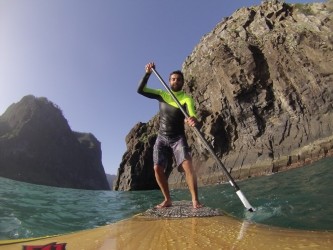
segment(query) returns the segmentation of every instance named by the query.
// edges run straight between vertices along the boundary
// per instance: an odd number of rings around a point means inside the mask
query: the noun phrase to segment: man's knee
[[[158,165],[154,165],[154,172],[158,174],[162,173],[163,171],[164,173],[164,170],[162,166]]]
[[[192,164],[193,163],[189,160],[185,160],[182,164],[182,169],[183,169],[185,173],[192,172],[194,171]]]

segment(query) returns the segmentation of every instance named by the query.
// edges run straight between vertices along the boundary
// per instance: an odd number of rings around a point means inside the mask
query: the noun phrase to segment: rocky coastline
[[[258,6],[238,9],[229,17],[225,18],[210,32],[202,37],[200,41],[183,63],[182,70],[186,78],[185,91],[191,94],[196,102],[197,111],[202,123],[201,130],[227,169],[236,180],[274,173],[288,169],[303,166],[313,161],[333,155],[333,31],[333,2],[305,4],[291,4],[275,1],[264,1]],[[114,190],[140,190],[157,188],[153,173],[152,150],[158,127],[158,114],[146,123],[139,123],[131,130],[126,139],[127,147],[113,185]],[[200,141],[188,127],[185,133],[192,148],[193,160],[197,170],[199,185],[210,185],[227,181]],[[185,177],[170,165],[168,171],[170,188],[186,187]]]

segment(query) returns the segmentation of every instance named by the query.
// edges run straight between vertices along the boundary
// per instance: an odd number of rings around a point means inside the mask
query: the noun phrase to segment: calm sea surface
[[[150,191],[121,192],[107,191],[93,191],[57,188],[30,184],[0,178],[0,239],[8,239],[34,237],[57,234],[92,228],[112,223],[127,218],[144,211],[160,202],[162,198],[161,194],[158,190]],[[246,211],[232,187],[228,184],[207,187],[199,189],[200,200],[207,206],[221,209],[236,217],[264,224],[289,228],[313,230],[333,230],[333,158],[326,158],[305,167],[263,177],[253,178],[237,183],[248,200],[258,210],[253,213]],[[172,190],[172,196],[174,200],[190,200],[189,190]]]

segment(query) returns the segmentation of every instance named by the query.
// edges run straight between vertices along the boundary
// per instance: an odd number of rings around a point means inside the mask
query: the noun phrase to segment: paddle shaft
[[[193,128],[195,132],[205,146],[207,150],[208,150],[224,173],[228,178],[229,179],[229,183],[235,188],[236,192],[243,204],[248,210],[252,212],[256,210],[250,205],[250,204],[242,192],[239,187],[233,179],[229,172],[228,172],[226,168],[219,158],[218,158],[210,144],[209,144],[200,131],[195,125]],[[156,70],[156,69],[152,68],[152,70],[165,88],[169,93],[180,109],[184,115],[186,119],[190,118],[190,117],[187,112],[182,106],[167,84],[165,82]]]

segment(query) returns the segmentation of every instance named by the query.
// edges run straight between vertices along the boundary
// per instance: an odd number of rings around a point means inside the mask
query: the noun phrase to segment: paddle
[[[231,185],[232,186],[236,189],[236,193],[247,210],[251,212],[254,212],[255,210],[250,204],[238,186],[221,161],[216,155],[213,149],[204,137],[200,130],[195,126],[193,128],[197,135],[201,140],[207,149],[213,157],[217,163],[222,169],[224,173],[228,178]],[[153,67],[152,70],[163,85],[169,93],[180,109],[183,113],[185,117],[185,118],[189,118],[189,116],[186,111],[172,92],[169,87],[164,81],[157,71]]]

